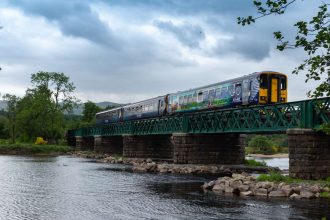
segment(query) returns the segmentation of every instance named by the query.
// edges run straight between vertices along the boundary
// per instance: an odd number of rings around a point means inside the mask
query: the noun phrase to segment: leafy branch
[[[301,48],[305,51],[307,58],[298,66],[292,71],[293,74],[297,74],[302,71],[307,70],[305,83],[311,80],[317,81],[321,81],[314,91],[309,91],[307,96],[315,98],[325,96],[330,96],[330,14],[327,8],[330,4],[322,3],[319,7],[317,14],[309,21],[300,21],[293,25],[297,31],[296,37],[293,42],[287,41],[280,30],[273,33],[278,42],[277,48],[279,51],[283,51],[287,49],[294,49]],[[255,22],[257,19],[274,14],[277,15],[281,15],[285,13],[288,6],[297,1],[295,0],[268,0],[264,3],[261,1],[254,0],[253,3],[257,10],[258,16],[254,17],[252,16],[242,17],[238,17],[238,24],[241,24],[242,26],[249,25]]]

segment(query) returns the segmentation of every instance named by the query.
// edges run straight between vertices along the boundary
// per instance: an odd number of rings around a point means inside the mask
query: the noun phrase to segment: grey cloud
[[[216,48],[215,47],[212,54],[215,55],[213,54],[220,56],[231,54],[237,54],[247,59],[255,60],[256,61],[260,61],[269,56],[270,55],[271,45],[269,42],[260,39],[252,38],[254,37],[249,38],[248,36],[235,36],[233,39],[224,41],[225,42],[219,42]]]
[[[76,0],[64,1],[42,0],[44,1],[34,0],[14,0],[10,2],[20,8],[26,13],[38,16],[43,16],[48,20],[56,23],[64,35],[82,38],[86,39],[93,42],[107,45],[111,46],[115,46],[117,43],[115,38],[109,27],[99,19],[98,15],[92,11],[89,5],[90,1],[78,1]]]
[[[199,26],[186,23],[182,25],[175,25],[170,21],[155,21],[154,23],[156,27],[157,27],[161,30],[168,32],[174,35],[182,44],[191,48],[198,48],[200,43],[204,38],[205,40],[205,35],[203,29]]]

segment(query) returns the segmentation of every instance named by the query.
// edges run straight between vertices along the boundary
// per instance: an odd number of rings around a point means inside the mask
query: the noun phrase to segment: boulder
[[[268,193],[267,189],[262,188],[258,188],[257,190],[256,188],[255,195],[258,196],[263,196],[267,197]]]
[[[243,184],[239,186],[238,189],[240,192],[245,192],[249,191],[250,187],[251,186]]]
[[[252,191],[248,191],[244,192],[240,192],[240,196],[253,196],[254,195]]]
[[[228,186],[225,185],[224,192],[227,193],[233,193],[234,191],[234,189],[232,187]]]
[[[225,188],[226,187],[222,184],[217,184],[213,186],[212,190],[215,191],[220,192],[224,192]]]
[[[270,197],[286,197],[286,195],[283,191],[279,190],[275,190],[277,191],[272,191],[267,195]]]
[[[314,193],[318,193],[321,192],[321,187],[317,185],[312,185],[314,186],[310,186],[308,190]]]
[[[301,196],[299,194],[293,193],[290,197],[290,199],[301,199]]]
[[[314,193],[313,193],[310,191],[306,190],[302,190],[300,193],[301,198],[303,198],[310,199],[315,197]]]
[[[294,192],[294,189],[289,185],[283,185],[281,189],[283,193],[284,193],[286,197],[290,197]]]

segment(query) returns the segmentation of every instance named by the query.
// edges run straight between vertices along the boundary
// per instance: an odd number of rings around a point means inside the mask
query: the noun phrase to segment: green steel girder
[[[323,123],[330,123],[330,97],[324,98],[279,104],[229,109],[220,109],[216,110],[191,113],[154,118],[108,124],[82,128],[68,131],[68,136],[80,136],[84,137],[100,135],[102,136],[131,135],[144,135],[161,134],[184,133],[231,133],[235,132],[244,133],[275,132],[284,132],[290,128],[308,128],[315,129]]]

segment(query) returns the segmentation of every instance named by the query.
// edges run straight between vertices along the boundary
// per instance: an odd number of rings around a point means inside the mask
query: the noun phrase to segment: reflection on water
[[[270,200],[263,198],[241,198],[233,196],[217,195],[210,192],[205,194],[200,187],[203,182],[210,180],[201,177],[169,175],[165,174],[138,174],[125,171],[128,166],[121,165],[92,163],[85,159],[65,157],[24,157],[0,156],[0,219],[319,219],[323,216],[329,216],[329,200],[291,201],[286,199]]]

